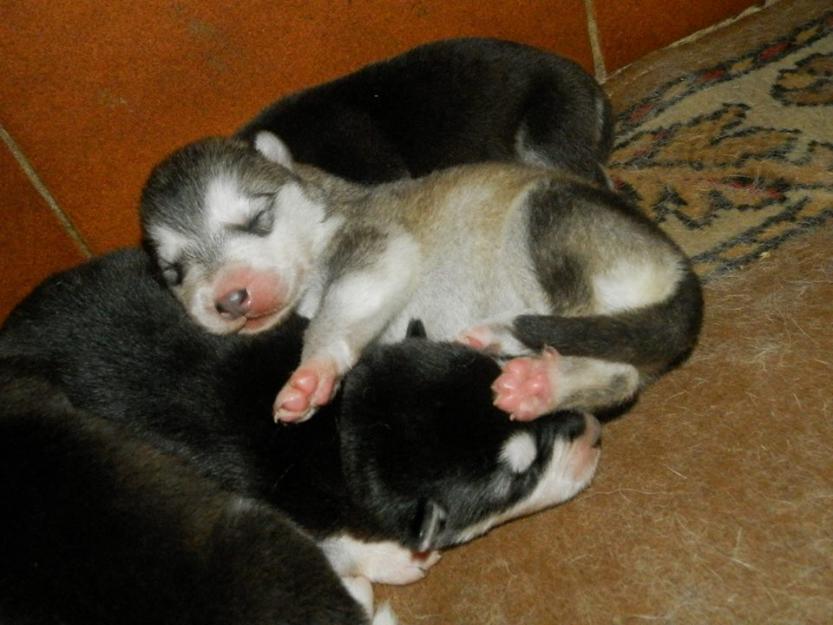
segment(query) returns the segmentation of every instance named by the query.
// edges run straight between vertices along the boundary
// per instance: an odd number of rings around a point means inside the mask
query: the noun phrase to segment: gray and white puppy
[[[520,356],[507,361],[494,385],[496,405],[522,421],[560,409],[599,411],[629,401],[643,384],[683,360],[693,347],[700,327],[702,303],[699,283],[684,253],[656,226],[610,191],[562,171],[503,163],[472,164],[372,187],[355,185],[310,166],[294,164],[284,143],[266,131],[255,137],[256,149],[236,139],[206,138],[177,151],[154,169],[142,195],[141,218],[145,238],[169,286],[195,321],[214,333],[256,333],[280,323],[293,311],[312,319],[305,335],[301,364],[275,399],[275,419],[299,422],[330,400],[340,380],[371,341],[398,341],[411,318],[423,319],[431,339],[458,340],[495,354]]]

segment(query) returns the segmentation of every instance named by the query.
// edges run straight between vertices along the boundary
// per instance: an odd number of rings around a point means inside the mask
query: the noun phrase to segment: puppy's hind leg
[[[552,347],[537,345],[533,348],[516,335],[513,326],[517,318],[528,319],[537,317],[533,315],[520,315],[512,318],[496,319],[473,326],[459,335],[457,340],[479,351],[511,359],[504,365],[502,373],[491,386],[495,394],[495,405],[509,414],[513,420],[527,421],[555,410],[579,409],[589,411],[624,403],[635,395],[640,383],[639,371],[633,365],[587,357],[564,356]]]
[[[593,358],[563,356],[551,348],[546,348],[540,355],[515,358],[506,363],[502,373],[491,386],[495,394],[495,405],[511,415],[512,419],[526,421],[556,410],[580,409],[593,411],[624,403],[633,397],[639,389],[640,379],[638,369],[626,363],[609,362]]]
[[[702,305],[699,283],[693,273],[687,273],[680,281],[674,294],[660,303],[618,313],[577,317],[523,315],[516,318],[512,329],[516,338],[532,349],[541,350],[541,356],[515,359],[505,365],[503,373],[494,384],[497,406],[519,419],[529,419],[553,410],[576,409],[593,412],[622,404],[633,398],[641,387],[682,362],[694,347],[701,321]]]
[[[612,193],[578,184],[554,182],[530,197],[528,231],[530,252],[541,288],[549,295],[553,315],[520,315],[513,320],[512,331],[517,339],[542,355],[536,358],[510,361],[495,385],[498,406],[520,418],[530,418],[554,409],[577,409],[590,412],[616,407],[632,398],[640,387],[682,362],[694,348],[702,320],[702,295],[698,279],[684,255],[657,227]]]

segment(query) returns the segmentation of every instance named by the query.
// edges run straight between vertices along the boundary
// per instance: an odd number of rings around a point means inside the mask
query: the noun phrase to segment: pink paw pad
[[[553,349],[547,348],[538,357],[522,357],[513,359],[506,363],[501,374],[492,385],[495,396],[494,405],[508,413],[513,420],[528,421],[550,412],[555,408],[555,391],[552,378],[558,364],[558,353]]]
[[[316,408],[329,402],[335,393],[337,386],[337,379],[334,366],[328,363],[308,363],[300,366],[292,375],[289,380],[278,394],[274,404],[274,417],[276,422],[293,423],[303,422],[312,416]]]

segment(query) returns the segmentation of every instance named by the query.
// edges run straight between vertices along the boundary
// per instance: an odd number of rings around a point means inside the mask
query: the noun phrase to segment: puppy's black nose
[[[222,315],[234,318],[238,318],[245,315],[248,311],[250,306],[250,300],[248,292],[245,288],[231,291],[217,300],[215,304],[217,311]]]

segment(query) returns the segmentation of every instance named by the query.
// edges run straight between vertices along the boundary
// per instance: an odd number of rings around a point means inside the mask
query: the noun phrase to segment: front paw
[[[387,554],[382,561],[369,560],[363,564],[363,572],[372,582],[396,585],[407,585],[418,581],[425,577],[429,569],[435,565],[441,558],[439,551],[434,551],[418,553],[400,548]]]
[[[276,422],[293,423],[300,423],[310,418],[318,407],[329,402],[335,394],[338,386],[339,378],[336,365],[331,361],[310,361],[301,364],[278,394],[274,404],[274,417]]]
[[[381,583],[400,585],[410,584],[420,580],[427,574],[428,570],[436,564],[441,558],[439,551],[431,551],[419,553],[413,552],[409,558],[391,561],[388,565],[385,570],[377,574],[378,580]]]

